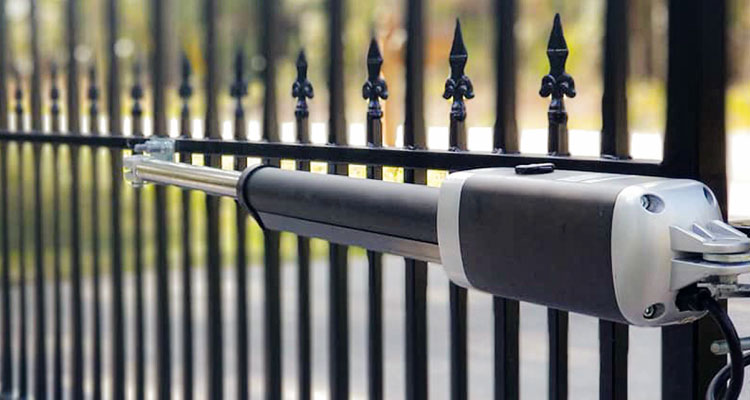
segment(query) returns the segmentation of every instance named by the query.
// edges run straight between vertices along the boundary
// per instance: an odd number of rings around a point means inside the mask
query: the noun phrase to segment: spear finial
[[[552,97],[548,111],[549,129],[548,149],[551,154],[568,155],[567,123],[568,117],[564,102],[564,96],[572,98],[576,96],[575,84],[574,79],[564,70],[569,51],[563,33],[560,15],[556,14],[554,19],[547,50],[550,67],[549,73],[543,77],[539,94],[543,97]]]
[[[141,77],[142,69],[141,62],[138,58],[133,65],[133,84],[130,91],[131,98],[133,102],[131,113],[133,120],[133,124],[132,131],[134,136],[143,136],[143,131],[141,117],[143,113],[142,106],[140,102],[143,97],[143,88],[141,82]]]
[[[363,98],[369,100],[368,107],[368,117],[376,119],[382,118],[383,114],[380,103],[380,99],[388,99],[388,91],[386,82],[380,76],[383,60],[376,39],[373,37],[371,41],[366,60],[368,72],[368,78],[363,87]]]
[[[309,110],[307,102],[307,98],[314,98],[314,90],[312,85],[307,78],[307,72],[308,66],[305,54],[304,49],[301,49],[296,60],[297,76],[292,87],[292,97],[297,98],[297,104],[295,110],[295,116],[299,119],[309,117]]]
[[[15,91],[14,96],[16,102],[15,107],[15,111],[18,119],[16,123],[18,127],[23,127],[23,115],[24,111],[23,104],[23,100],[24,94],[23,89],[23,85],[21,73],[18,67],[14,66],[12,70],[16,83]]]
[[[457,18],[453,42],[449,58],[451,73],[445,84],[445,90],[442,96],[446,99],[453,98],[453,103],[451,107],[451,119],[457,121],[464,121],[466,118],[466,109],[464,99],[470,99],[474,97],[473,85],[470,80],[465,74],[465,67],[468,60],[468,53],[463,41],[460,22]]]
[[[181,60],[181,82],[178,89],[178,94],[182,102],[180,114],[180,137],[190,137],[190,117],[189,100],[192,95],[193,91],[190,81],[191,71],[191,65],[186,53],[182,51]]]
[[[238,50],[235,56],[234,67],[234,72],[235,78],[230,88],[230,96],[236,99],[235,116],[239,118],[244,117],[244,112],[242,104],[242,100],[248,93],[248,86],[244,76],[244,54],[242,50]]]
[[[91,120],[90,122],[91,132],[95,132],[98,126],[97,122],[98,116],[98,107],[99,89],[97,85],[97,79],[96,68],[95,64],[91,64],[89,68],[89,74],[87,96],[90,102],[89,108],[89,112]]]
[[[179,87],[179,96],[184,102],[192,96],[192,88],[190,84],[190,77],[192,72],[190,62],[186,54],[183,51],[181,58],[181,83]]]

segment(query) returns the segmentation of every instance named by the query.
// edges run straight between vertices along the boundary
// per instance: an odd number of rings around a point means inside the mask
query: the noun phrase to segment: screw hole
[[[650,194],[645,195],[641,196],[641,204],[644,209],[652,213],[661,213],[664,209],[664,203],[662,199],[657,196]]]
[[[643,313],[643,318],[651,320],[660,317],[664,313],[665,309],[664,305],[661,303],[657,303],[647,307],[646,308]]]
[[[703,192],[705,197],[709,204],[710,205],[714,206],[716,201],[715,197],[711,191],[711,190],[704,186],[703,188]]]

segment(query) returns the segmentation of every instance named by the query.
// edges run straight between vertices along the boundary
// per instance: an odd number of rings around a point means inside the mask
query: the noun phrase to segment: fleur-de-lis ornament
[[[20,71],[18,67],[13,67],[13,73],[16,83],[14,94],[15,104],[15,110],[17,117],[16,123],[18,127],[23,127],[23,115],[24,111],[23,104],[23,86],[22,77]]]
[[[141,81],[142,68],[140,60],[136,60],[133,66],[133,84],[130,91],[130,95],[133,102],[131,110],[131,115],[133,120],[132,131],[134,136],[143,136],[143,130],[141,116],[142,118],[143,110],[141,103],[144,93]]]
[[[556,13],[548,44],[547,53],[550,65],[550,72],[543,77],[539,96],[552,98],[548,111],[548,115],[550,130],[550,142],[549,149],[551,153],[567,154],[567,122],[568,118],[564,102],[564,96],[571,98],[576,97],[575,83],[572,77],[565,70],[565,65],[569,52],[563,33],[559,14]]]
[[[96,120],[98,119],[98,114],[99,110],[98,107],[99,89],[97,84],[96,67],[92,64],[89,69],[89,86],[87,92],[87,96],[90,102],[89,108],[89,112],[91,119],[91,132],[95,131],[97,128]]]
[[[241,50],[236,53],[234,66],[235,78],[230,88],[230,96],[236,99],[235,116],[239,118],[244,117],[244,112],[242,104],[242,100],[248,93],[248,84],[244,77],[244,55]]]
[[[51,107],[50,111],[52,115],[53,119],[53,124],[55,123],[54,121],[59,117],[60,111],[59,101],[60,97],[60,91],[58,85],[58,68],[56,63],[52,63],[50,67],[50,79],[51,83],[50,92]],[[55,131],[58,129],[54,129]]]
[[[446,81],[443,96],[446,99],[454,98],[451,108],[451,119],[457,121],[464,121],[466,118],[466,108],[464,99],[470,99],[474,98],[474,92],[473,85],[470,80],[465,74],[465,68],[468,58],[468,54],[463,41],[460,22],[457,18],[452,47],[450,53],[449,62],[451,70],[451,75]]]
[[[388,91],[386,81],[380,77],[381,68],[383,61],[376,39],[372,38],[367,55],[367,61],[368,77],[363,86],[362,92],[363,98],[369,100],[368,107],[368,117],[375,119],[380,119],[383,115],[380,103],[380,99],[388,99]]]
[[[140,61],[136,61],[133,67],[133,85],[130,92],[131,98],[134,102],[131,113],[135,117],[140,117],[143,113],[140,102],[144,95],[142,86],[141,81],[142,67]]]
[[[184,52],[181,58],[181,82],[178,90],[178,94],[181,99],[183,103],[183,111],[187,109],[187,103],[189,99],[193,94],[193,90],[190,83],[191,67],[189,60]]]
[[[312,99],[314,96],[314,91],[311,83],[307,78],[307,72],[308,66],[304,50],[305,49],[300,50],[300,51],[296,61],[297,77],[292,86],[292,97],[296,98],[297,102],[295,110],[295,116],[299,119],[309,117],[309,110],[307,102],[307,98]]]

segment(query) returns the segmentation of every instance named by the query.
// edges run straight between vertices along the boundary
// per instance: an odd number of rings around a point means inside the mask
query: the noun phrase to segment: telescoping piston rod
[[[236,171],[205,167],[182,163],[175,163],[161,160],[146,156],[132,156],[125,159],[128,170],[126,178],[136,185],[140,185],[146,182],[177,186],[202,191],[212,195],[232,197],[237,198],[237,183],[242,173]]]
[[[450,174],[439,188],[256,166],[237,172],[171,162],[168,143],[159,141],[145,146],[152,154],[125,158],[126,175],[135,185],[150,182],[204,191],[210,194],[233,197],[248,210],[264,229],[285,231],[382,252],[441,263],[451,281],[462,286],[521,301],[526,301],[633,325],[652,326],[689,322],[705,313],[680,304],[678,294],[688,287],[710,292],[713,298],[749,295],[750,288],[737,282],[737,275],[750,272],[750,239],[723,222],[714,194],[702,183],[690,180],[557,170],[550,164],[471,170]]]
[[[125,158],[126,177],[136,185],[149,182],[198,190],[214,195],[232,197],[246,206],[264,228],[294,232],[304,236],[317,237],[343,244],[365,247],[374,250],[434,262],[440,262],[435,221],[437,212],[438,190],[430,187],[307,173],[258,166],[249,168],[244,174],[234,171],[165,161],[148,156],[139,155]]]

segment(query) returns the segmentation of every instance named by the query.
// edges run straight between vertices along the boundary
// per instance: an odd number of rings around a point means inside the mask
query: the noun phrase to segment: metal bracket
[[[143,160],[148,158],[147,156],[139,155],[131,155],[133,156],[123,157],[123,163],[124,177],[127,182],[129,182],[132,187],[139,188],[143,187],[145,185],[145,181],[138,177],[137,173],[135,171],[138,164]]]
[[[670,226],[671,249],[679,255],[672,259],[671,290],[678,290],[696,282],[700,282],[712,291],[713,296],[718,298],[737,297],[750,297],[750,288],[736,283],[736,277],[741,274],[750,272],[750,238],[722,221],[712,220],[705,224],[694,223],[689,230],[675,226]]]
[[[750,297],[750,284],[742,284],[736,282],[736,275],[729,281],[707,282],[700,282],[696,285],[700,288],[704,288],[708,290],[714,298],[718,299],[741,298],[746,298]]]
[[[704,225],[698,223],[694,223],[689,231],[678,226],[670,226],[671,249],[675,251],[708,254],[744,253],[750,251],[750,239],[746,235],[727,224],[722,221],[717,220],[713,220]]]
[[[134,153],[146,154],[152,158],[164,161],[174,161],[175,147],[175,140],[170,138],[152,138],[143,143],[137,144],[134,147]]]
[[[144,186],[145,182],[135,173],[135,169],[138,164],[145,160],[154,159],[164,161],[173,161],[175,152],[175,140],[170,138],[160,138],[152,138],[143,143],[136,144],[133,149],[134,155],[124,158],[123,166],[125,179],[134,187],[139,188]]]

